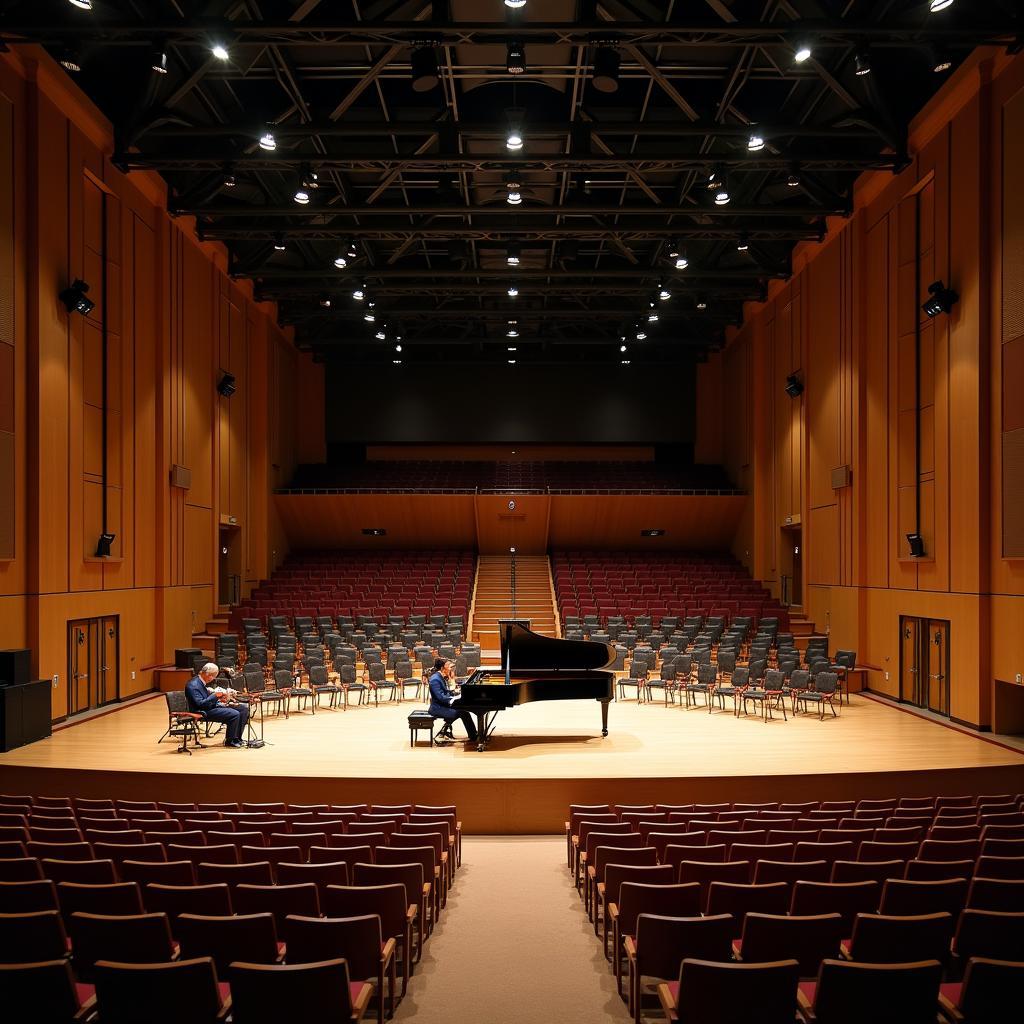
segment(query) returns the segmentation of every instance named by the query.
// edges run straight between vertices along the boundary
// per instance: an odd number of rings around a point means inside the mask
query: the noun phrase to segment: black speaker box
[[[27,649],[0,650],[0,685],[22,685],[30,681],[30,669],[31,651]]]
[[[175,649],[175,667],[179,669],[192,669],[194,657],[202,655],[202,650],[197,648],[184,648],[182,649]]]

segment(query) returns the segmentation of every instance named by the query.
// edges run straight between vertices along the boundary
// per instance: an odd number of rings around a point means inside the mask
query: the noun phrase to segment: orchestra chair
[[[235,962],[230,969],[233,1004],[232,1021],[236,1024],[273,1024],[290,1018],[299,1021],[360,1021],[365,1013],[375,986],[366,982],[351,982],[346,959],[335,959],[312,964],[266,965]]]
[[[46,961],[64,959],[68,954],[68,940],[60,913],[55,909],[24,913],[0,913],[0,963],[4,964]]]
[[[96,1000],[92,985],[76,984],[69,962],[63,958],[55,958],[48,961],[0,964],[0,990],[3,994],[4,1011],[11,1021],[44,1021],[48,1024],[79,1024],[95,1016]]]
[[[622,960],[626,936],[635,937],[638,917],[644,913],[676,917],[695,917],[700,915],[699,905],[700,895],[699,886],[692,884],[651,885],[633,882],[623,882],[619,887],[618,902],[609,902],[609,917],[612,928],[611,956],[618,994],[622,996]]]
[[[42,861],[35,856],[29,857],[23,855],[18,857],[9,859],[0,859],[0,885],[24,881],[40,880],[46,877],[41,865],[50,861]],[[22,846],[22,855],[25,850]]]
[[[402,984],[401,995],[405,997],[411,972],[413,955],[412,936],[415,918],[418,912],[416,904],[406,902],[406,887],[400,883],[381,886],[350,886],[346,887],[328,886],[322,908],[326,917],[340,917],[347,918],[371,915],[380,917],[382,934],[387,938],[393,938],[401,955]]]
[[[857,915],[875,913],[879,904],[880,887],[877,882],[869,880],[854,882],[835,883],[800,880],[794,883],[789,913],[796,916],[810,916],[837,913],[842,917],[845,935],[851,935]]]
[[[893,963],[851,963],[836,959],[823,960],[816,982],[801,983],[798,997],[801,1017],[809,1024],[854,1024],[869,1020],[882,1024],[935,1024],[943,966],[935,960]]]
[[[628,1007],[635,1024],[639,1024],[640,1019],[643,977],[652,977],[671,980],[677,978],[683,959],[695,959],[717,962],[728,962],[732,959],[731,941],[732,921],[727,914],[716,917],[672,917],[647,913],[638,915],[635,936],[627,936],[624,942],[628,969]]]
[[[1007,1008],[1019,1002],[1021,988],[1024,983],[1024,962],[1012,962],[1006,959],[976,957],[969,960],[962,983],[943,984],[940,989],[939,1002],[940,1019],[953,1024],[1000,1024],[1007,1019]]]
[[[1024,912],[1024,881],[986,878],[975,876],[971,882],[966,906],[971,909],[1000,911],[1017,913]]]
[[[285,918],[290,914],[305,916],[319,916],[321,911],[317,886],[312,883],[304,883],[285,885],[254,885],[242,883],[232,889],[232,902],[235,913],[241,915],[263,913],[272,913],[278,932],[283,932]]]
[[[194,865],[190,861],[146,862],[127,860],[120,863],[119,872],[122,881],[133,881],[142,886],[152,883],[187,886],[194,885],[196,881]]]
[[[95,965],[96,998],[104,1024],[137,1024],[143,1018],[150,1024],[179,1024],[183,1019],[192,1024],[217,1024],[228,1020],[232,1004],[227,984],[219,984],[212,958],[199,958],[168,963],[136,964],[122,962],[100,961]]]
[[[51,879],[33,878],[18,881],[0,882],[0,913],[15,914],[60,909],[56,889]]]
[[[969,881],[965,878],[949,878],[936,881],[921,881],[901,879],[889,879],[884,883],[878,913],[890,915],[906,916],[948,912],[955,921],[966,902]]]
[[[952,943],[953,953],[962,966],[975,957],[998,959],[1016,962],[1024,962],[1024,913],[1000,912],[965,909],[960,915]]]
[[[839,958],[844,925],[841,915],[833,914],[802,916],[781,915],[752,912],[744,916],[740,941],[733,942],[733,950],[737,960],[747,963],[771,962],[779,958],[797,960],[801,978],[816,979],[822,960]]]
[[[710,885],[705,913],[710,916],[729,914],[734,918],[734,937],[738,938],[741,934],[744,917],[749,913],[776,914],[785,914],[790,900],[790,886],[784,882],[760,884],[753,884],[713,881]]]
[[[344,958],[348,963],[351,978],[373,982],[377,996],[378,1024],[383,1024],[385,1010],[384,997],[385,977],[388,982],[388,1018],[394,1015],[396,992],[395,938],[383,939],[379,915],[364,915],[351,918],[317,918],[290,916],[286,919],[284,937],[290,964],[304,964]]]
[[[232,887],[242,884],[263,885],[268,886],[273,884],[274,877],[272,867],[269,861],[252,861],[239,864],[209,864],[202,862],[197,867],[197,880],[200,885],[209,885],[223,882]]]
[[[759,1024],[792,1024],[796,1016],[799,975],[799,964],[792,960],[763,964],[720,963],[686,958],[681,965],[677,981],[659,984],[658,994],[666,1020],[671,1024],[680,1021],[713,1021],[717,1024],[747,1024],[755,1018]]]
[[[200,915],[188,913],[180,915],[175,922],[175,935],[180,945],[182,959],[211,958],[217,971],[226,976],[229,965],[235,961],[270,964],[281,962],[283,954],[273,914],[266,912],[223,916]]]
[[[202,719],[202,715],[189,709],[185,690],[165,692],[168,721],[165,731],[158,740],[158,744],[168,737],[179,740],[178,753],[192,754],[192,748],[204,749],[204,745],[200,742],[199,723]]]
[[[169,962],[178,958],[177,947],[172,940],[168,917],[163,913],[131,915],[106,915],[75,912],[66,919],[72,944],[74,965],[79,978],[90,981],[96,961],[116,957],[118,962],[135,963]]]
[[[151,913],[164,912],[172,923],[183,913],[227,916],[233,913],[229,886],[225,883],[217,883],[188,886],[173,886],[157,883],[150,883],[145,886],[144,895],[146,910]]]
[[[900,963],[924,959],[933,959],[945,964],[949,962],[955,921],[947,912],[927,915],[897,916],[874,914],[857,914],[850,939],[842,944],[841,951],[844,959],[868,963]]]

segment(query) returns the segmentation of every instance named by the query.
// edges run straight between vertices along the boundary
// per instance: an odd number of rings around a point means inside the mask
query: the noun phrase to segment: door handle
[[[935,674],[929,674],[929,678],[937,680],[941,680],[945,678],[944,674],[940,673]]]

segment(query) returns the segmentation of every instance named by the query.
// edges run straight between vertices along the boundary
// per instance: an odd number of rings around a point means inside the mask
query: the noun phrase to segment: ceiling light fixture
[[[367,311],[363,317],[364,321],[371,323],[375,322],[376,318],[374,313],[371,311]]]
[[[438,85],[440,80],[437,56],[432,46],[423,46],[413,50],[411,57],[412,81],[413,90],[420,93],[430,91]]]
[[[274,151],[276,148],[276,140],[273,132],[267,130],[259,137],[259,147],[266,151]]]
[[[516,359],[508,359],[507,361],[509,365],[516,365]]]
[[[67,0],[71,5],[77,8],[89,11],[93,10],[93,5],[92,0]]]
[[[222,183],[223,187],[232,188],[236,186],[237,182],[232,164],[229,163],[224,165],[223,169],[223,176]]]
[[[352,298],[357,301],[362,301],[365,299],[366,289],[366,284],[359,284],[353,291]]]
[[[936,13],[946,9],[952,6],[955,0],[929,0],[929,9],[930,13]]]
[[[150,56],[150,66],[152,71],[159,74],[168,74],[166,49],[162,43],[158,43],[153,46]]]
[[[791,164],[787,179],[787,185],[791,188],[796,188],[801,185],[800,164],[794,163]]]
[[[721,167],[717,166],[710,171],[708,178],[707,187],[709,191],[715,191],[723,187],[724,181],[724,171]]]
[[[396,353],[401,353],[403,349],[401,344],[396,344],[395,349]]]
[[[673,259],[681,254],[681,244],[678,239],[672,239],[669,244],[668,249],[668,255],[670,259]]]
[[[671,298],[671,293],[667,286],[663,283],[659,282],[657,295],[660,301],[665,301]]]
[[[319,298],[319,304],[321,308],[327,309],[331,308],[332,302],[331,297],[326,294],[322,294]]]
[[[637,341],[641,341],[645,340],[647,336],[646,332],[640,330],[636,332],[635,337]]]
[[[721,185],[714,191],[714,199],[715,205],[722,206],[727,205],[731,200],[731,196],[723,173]]]
[[[506,181],[507,197],[507,204],[515,206],[520,205],[523,200],[521,189],[521,185],[517,177],[511,177]]]
[[[509,151],[516,152],[522,149],[524,144],[524,140],[523,135],[520,129],[514,127],[510,127],[507,134],[506,141],[506,146]]]
[[[689,264],[685,249],[679,248],[676,253],[675,262],[675,269],[679,270],[683,270],[687,268]]]
[[[375,338],[382,341],[386,340],[386,332],[382,329],[378,329],[375,334]]]
[[[307,205],[310,201],[310,196],[308,191],[301,184],[294,193],[293,200],[300,205]]]
[[[507,346],[507,351],[511,353],[517,352],[517,347],[515,346]]]
[[[936,73],[942,73],[951,69],[953,63],[950,55],[940,48],[935,48],[933,51],[932,61],[933,71]]]
[[[855,75],[861,77],[866,76],[872,72],[872,66],[870,52],[866,46],[855,53]]]
[[[517,322],[511,319],[508,323],[507,337],[514,338],[520,336],[517,327]]]
[[[344,251],[347,257],[351,260],[357,259],[359,254],[358,248],[354,239],[349,239],[344,247]]]
[[[58,58],[58,63],[67,71],[71,73],[77,73],[81,71],[81,59],[78,51],[75,47],[67,46],[60,51]]]
[[[797,43],[794,49],[794,61],[797,63],[803,63],[811,58],[813,51],[812,46],[809,40],[804,40]]]
[[[286,251],[286,245],[284,237],[280,231],[274,234],[274,249],[277,251]]]
[[[648,322],[657,322],[659,319],[659,314],[655,311],[651,311],[647,317]]]
[[[345,269],[348,264],[348,260],[345,255],[339,254],[334,260],[334,266],[339,269]]]
[[[622,353],[626,353],[628,349],[627,350],[627,345],[623,344],[621,345],[620,346],[620,352]]]
[[[749,152],[757,152],[765,148],[765,140],[760,134],[752,133],[748,139],[747,147]]]
[[[594,68],[592,80],[595,89],[604,93],[615,93],[619,87],[619,76],[621,64],[621,59],[617,50],[609,46],[601,46],[596,50],[594,58]]]
[[[525,7],[527,0],[504,0],[504,5],[508,8],[515,10],[518,10]]]
[[[520,75],[526,72],[526,66],[525,45],[520,41],[509,41],[507,44],[507,54],[506,65],[508,74],[513,75]]]
[[[707,299],[702,296],[699,296],[696,301],[696,309],[699,311],[706,311],[708,307],[708,303]]]
[[[749,250],[749,238],[745,233],[740,235],[737,241],[737,251],[744,252]]]
[[[226,61],[230,59],[230,54],[227,48],[220,42],[216,42],[211,45],[211,53],[214,58],[222,61]]]
[[[519,245],[515,243],[509,243],[506,250],[506,263],[510,266],[519,266],[521,261],[521,250]]]
[[[518,288],[515,284],[511,284],[508,288],[507,293],[510,298],[514,298],[518,296],[519,292]]]

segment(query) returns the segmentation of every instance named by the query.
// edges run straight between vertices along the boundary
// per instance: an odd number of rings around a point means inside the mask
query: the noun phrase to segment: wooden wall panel
[[[15,254],[14,105],[7,96],[0,95],[0,561],[13,560],[16,556],[15,541],[17,500],[23,495],[17,480],[16,438],[15,427],[16,378],[15,362],[15,291],[14,260]]]
[[[482,554],[507,554],[513,546],[519,554],[529,555],[544,554],[547,550],[552,505],[560,499],[547,495],[507,495],[478,495],[474,497],[475,517],[475,536],[470,538],[468,546],[476,547]]]

